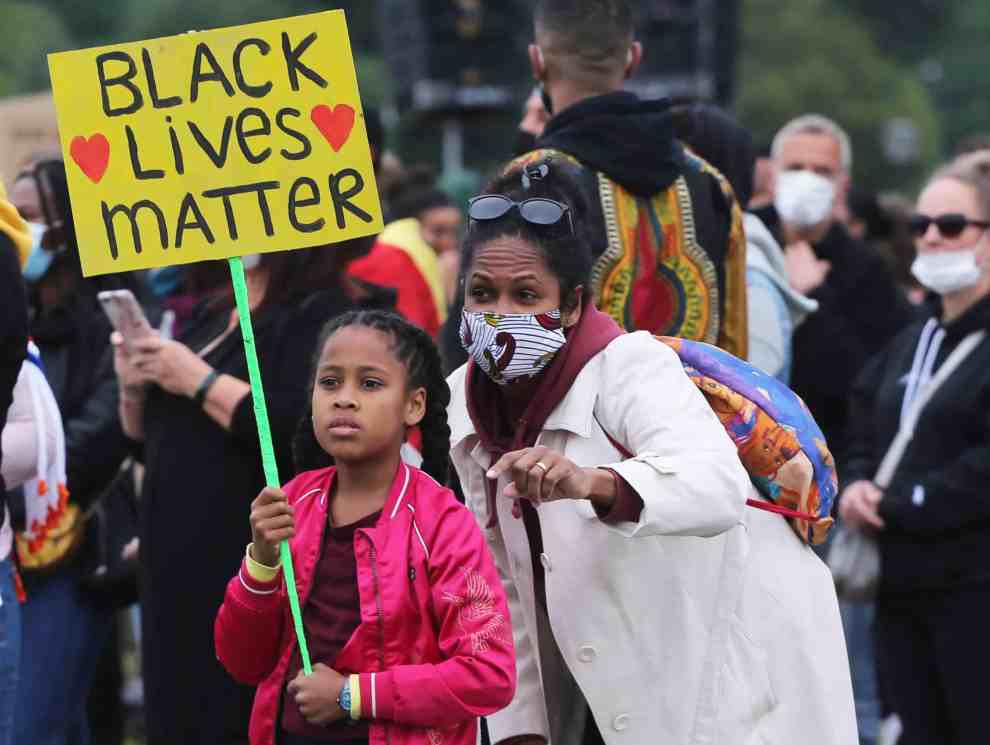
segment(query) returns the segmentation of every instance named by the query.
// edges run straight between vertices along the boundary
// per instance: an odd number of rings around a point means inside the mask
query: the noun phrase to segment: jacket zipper
[[[380,588],[380,584],[377,560],[377,551],[374,542],[369,539],[370,549],[370,556],[375,587],[376,608],[379,634],[379,657],[380,669],[383,673],[386,669],[385,656],[385,643],[384,618]],[[386,743],[390,743],[390,729],[387,723],[383,723]]]

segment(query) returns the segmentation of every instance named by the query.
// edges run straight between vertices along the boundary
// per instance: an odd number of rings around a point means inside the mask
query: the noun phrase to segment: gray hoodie
[[[791,347],[793,332],[806,316],[818,309],[818,302],[801,294],[790,287],[787,277],[783,250],[760,219],[747,212],[744,216],[744,226],[747,242],[747,278],[749,337],[749,362],[785,383],[789,383],[791,367]]]

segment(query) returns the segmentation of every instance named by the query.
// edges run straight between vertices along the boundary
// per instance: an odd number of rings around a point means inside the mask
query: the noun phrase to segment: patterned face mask
[[[561,321],[560,309],[538,314],[501,314],[463,311],[460,329],[461,343],[467,352],[490,378],[498,384],[503,385],[523,377],[533,377],[545,369],[566,342]]]

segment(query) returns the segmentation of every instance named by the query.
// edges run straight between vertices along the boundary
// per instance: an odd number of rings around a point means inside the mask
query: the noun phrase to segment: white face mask
[[[241,256],[243,266],[246,272],[257,268],[261,262],[261,253],[251,254]]]
[[[28,257],[22,271],[26,282],[35,283],[41,280],[47,272],[56,256],[55,252],[46,250],[43,246],[43,239],[48,229],[44,223],[28,222],[27,226],[32,237],[32,246]]]
[[[461,344],[482,370],[496,383],[502,385],[523,377],[532,377],[544,370],[567,340],[562,327],[560,309],[538,314],[509,314],[503,315],[481,312],[471,312],[464,310],[460,330]]]
[[[911,268],[912,273],[921,284],[940,295],[945,295],[974,286],[983,277],[983,270],[976,261],[976,247],[960,250],[919,253]]]
[[[799,228],[808,228],[821,224],[829,215],[833,206],[836,188],[833,181],[812,171],[803,170],[781,171],[777,176],[776,191],[774,204],[778,214],[784,222]]]

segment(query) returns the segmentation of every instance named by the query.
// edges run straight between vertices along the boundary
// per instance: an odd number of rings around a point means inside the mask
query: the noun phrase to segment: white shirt
[[[8,489],[16,488],[37,477],[38,449],[37,427],[26,366],[32,363],[24,362],[13,391],[13,400],[8,412],[7,421],[2,433],[2,474]],[[0,530],[0,560],[6,559],[10,552],[13,538],[9,510],[5,512],[3,526]],[[56,457],[57,439],[56,427],[61,425],[50,420],[45,428],[46,434],[45,445],[48,451],[48,459],[51,463]]]

